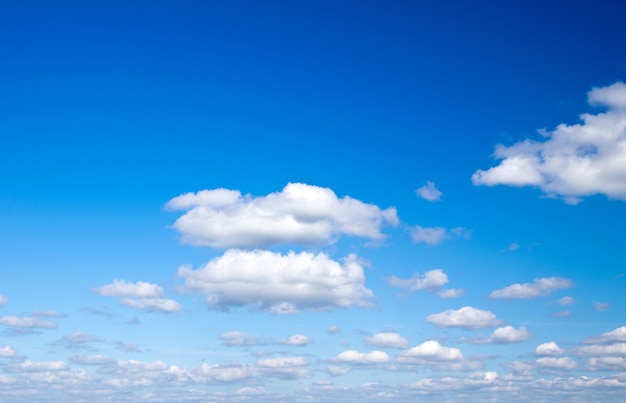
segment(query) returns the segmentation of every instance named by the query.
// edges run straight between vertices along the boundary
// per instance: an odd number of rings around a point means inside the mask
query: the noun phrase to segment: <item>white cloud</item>
[[[179,311],[181,309],[181,305],[176,301],[172,299],[158,298],[123,298],[120,300],[120,304],[136,309],[151,311],[157,311],[167,313],[171,313]]]
[[[298,335],[293,335],[285,339],[280,340],[279,344],[289,345],[300,346],[304,346],[309,344],[313,341],[308,337],[303,335],[297,334]]]
[[[348,374],[351,370],[351,368],[349,367],[337,366],[333,365],[329,365],[327,368],[327,372],[333,377],[340,376]]]
[[[626,326],[622,326],[610,331],[604,333],[600,335],[587,338],[582,341],[583,344],[608,344],[615,343],[626,342]]]
[[[341,353],[336,357],[333,361],[341,363],[352,364],[378,364],[387,362],[391,359],[387,353],[380,351],[374,351],[367,353],[362,353],[356,350],[349,350]]]
[[[614,343],[616,344],[604,345],[591,345],[580,347],[574,350],[574,353],[579,356],[626,356],[626,343]]]
[[[378,333],[370,337],[365,338],[365,341],[369,344],[377,347],[386,348],[395,348],[404,349],[408,347],[409,341],[405,338],[401,336],[397,333]]]
[[[112,284],[109,284],[93,288],[92,291],[99,295],[107,297],[126,297],[149,298],[159,297],[163,295],[163,288],[157,285],[141,281],[136,282],[135,284],[127,282],[123,280],[115,279]]]
[[[117,349],[127,352],[142,352],[142,351],[138,346],[137,344],[133,342],[123,341],[118,341],[114,343],[114,344]]]
[[[593,309],[596,311],[605,311],[609,309],[610,307],[610,303],[604,303],[597,301],[593,301],[592,306],[593,304]]]
[[[12,347],[8,346],[3,346],[5,347],[0,347],[0,357],[5,358],[12,358],[17,356],[17,354],[15,350]]]
[[[435,269],[427,272],[422,276],[418,273],[415,273],[410,279],[403,279],[393,276],[387,279],[388,283],[394,286],[406,289],[410,291],[418,291],[422,290],[429,291],[437,291],[442,286],[448,283],[448,277],[442,269]]]
[[[626,357],[615,357],[609,356],[607,357],[594,357],[589,359],[586,364],[587,368],[593,371],[626,371]]]
[[[54,322],[42,320],[35,317],[23,317],[9,316],[5,316],[0,318],[0,325],[2,325],[14,328],[27,328],[32,329],[32,328],[55,329],[57,326]]]
[[[536,186],[549,195],[559,196],[571,203],[577,203],[581,197],[597,194],[603,194],[613,199],[626,200],[626,107],[626,85],[619,82],[609,86],[592,89],[588,94],[588,100],[591,105],[605,106],[608,110],[603,113],[581,115],[582,123],[573,125],[559,124],[553,132],[539,131],[545,137],[544,141],[525,140],[508,147],[497,145],[494,156],[501,161],[499,165],[486,170],[477,170],[472,177],[474,185],[485,185]]]
[[[447,299],[456,298],[460,297],[464,295],[464,289],[446,289],[444,290],[440,290],[438,293],[439,297]]]
[[[423,227],[416,225],[410,229],[410,235],[413,241],[419,243],[425,243],[430,246],[434,246],[439,244],[443,241],[445,237],[447,232],[445,228],[441,227]]]
[[[69,358],[73,363],[83,365],[105,365],[114,362],[114,360],[105,355],[98,354],[96,355],[74,355]]]
[[[230,331],[220,335],[219,338],[224,341],[224,344],[230,346],[250,346],[259,344],[259,340],[255,338],[251,338],[247,333],[236,331]]]
[[[257,366],[261,367],[270,368],[296,367],[309,365],[307,361],[304,357],[277,357],[275,358],[270,358],[264,359],[257,361]]]
[[[338,236],[344,235],[361,237],[376,241],[383,241],[386,237],[381,231],[382,224],[398,225],[398,219],[395,208],[382,209],[375,205],[365,203],[347,196],[338,198],[331,189],[299,183],[289,183],[282,191],[260,197],[242,196],[240,192],[225,189],[205,190],[195,193],[188,193],[172,199],[166,205],[167,209],[187,211],[174,223],[174,228],[182,233],[184,242],[196,245],[202,245],[217,248],[257,248],[280,244],[291,244],[314,245],[334,242]]]
[[[331,325],[327,330],[328,333],[333,334],[341,332],[341,328],[339,326],[335,325]]]
[[[525,341],[530,338],[530,332],[524,327],[520,327],[518,330],[511,326],[509,326],[496,328],[488,340],[492,343],[499,344],[515,343]]]
[[[561,306],[567,306],[572,304],[575,302],[573,297],[569,296],[564,296],[558,300],[558,304]]]
[[[573,285],[572,281],[568,279],[556,277],[548,277],[546,278],[536,278],[532,283],[514,284],[492,292],[489,297],[493,299],[525,299],[548,295],[560,289],[571,288]]]
[[[107,297],[122,297],[119,302],[123,305],[136,309],[151,311],[157,311],[167,313],[171,313],[179,311],[181,307],[179,303],[172,299],[161,298],[164,292],[162,287],[151,283],[140,281],[133,284],[122,280],[116,279],[110,284],[92,288],[93,292],[99,295]]]
[[[236,306],[250,305],[275,313],[293,313],[305,308],[322,309],[354,306],[370,306],[373,293],[364,286],[365,278],[361,264],[355,255],[349,255],[341,263],[330,259],[325,253],[290,252],[285,255],[268,251],[257,250],[253,251],[228,250],[223,256],[212,260],[200,269],[194,270],[187,267],[178,268],[178,276],[186,280],[180,291],[205,295],[209,306],[220,309]]]
[[[543,343],[537,346],[535,350],[535,354],[539,356],[554,356],[563,354],[564,350],[558,346],[558,344],[553,341],[549,342]]]
[[[570,370],[576,368],[577,364],[574,360],[568,357],[558,357],[560,358],[552,357],[543,357],[536,360],[536,365],[541,368],[553,369],[560,370]]]
[[[396,359],[397,362],[413,364],[421,364],[433,361],[457,361],[463,358],[462,352],[457,348],[446,347],[434,340],[429,340],[417,346],[401,352]]]
[[[32,372],[43,371],[54,371],[63,370],[67,368],[67,364],[62,361],[42,361],[40,362],[28,360],[16,365],[20,370]]]
[[[466,306],[456,310],[450,309],[437,314],[431,314],[426,317],[425,321],[443,327],[459,327],[467,329],[477,329],[497,326],[500,322],[492,312],[484,310],[477,309],[470,306]]]
[[[441,200],[442,192],[435,187],[435,183],[431,181],[427,181],[427,185],[417,189],[415,191],[418,196],[424,199],[432,202]]]
[[[1,294],[0,295],[0,307],[1,307],[7,303],[8,301],[8,299],[4,296]]]

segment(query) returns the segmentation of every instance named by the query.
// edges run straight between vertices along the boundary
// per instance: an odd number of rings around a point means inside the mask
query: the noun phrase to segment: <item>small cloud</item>
[[[305,346],[311,343],[312,341],[309,337],[302,335],[296,334],[298,335],[293,335],[285,339],[280,340],[278,344],[297,346]]]
[[[571,312],[567,311],[569,310],[563,310],[565,311],[561,311],[553,313],[549,316],[556,317],[568,318],[571,317]]]
[[[564,296],[558,300],[558,303],[559,305],[564,307],[572,304],[575,302],[573,297],[569,296]]]
[[[520,247],[520,245],[516,242],[515,242],[508,245],[507,250],[510,251],[515,251],[519,249]]]
[[[456,237],[466,239],[464,240],[469,240],[473,231],[473,230],[461,227],[455,227],[450,230],[450,232],[456,236]]]
[[[597,301],[593,301],[593,309],[596,311],[605,311],[609,309],[611,304],[609,303],[604,303]]]
[[[430,362],[443,361],[458,361],[462,359],[463,355],[460,349],[442,346],[440,343],[435,340],[429,340],[417,346],[400,353],[396,359],[396,362],[410,364],[425,364]]]
[[[426,272],[422,277],[419,273],[415,273],[410,279],[403,279],[393,276],[387,279],[387,280],[390,285],[406,289],[410,291],[436,291],[448,282],[448,277],[444,271],[440,269],[435,269]]]
[[[393,348],[404,349],[409,346],[409,341],[405,338],[401,336],[397,333],[379,333],[369,337],[365,338],[365,342],[376,347],[385,348]]]
[[[32,316],[37,317],[50,317],[59,318],[67,316],[59,313],[54,310],[50,310],[40,311],[36,310],[32,312]]]
[[[8,302],[8,299],[4,296],[1,294],[0,295],[0,307],[4,305]]]
[[[542,356],[551,356],[562,355],[565,351],[557,345],[558,344],[553,341],[549,342],[543,343],[536,347],[535,351],[535,355]]]
[[[341,328],[340,327],[336,325],[331,325],[327,330],[327,331],[329,334],[333,334],[341,332]]]
[[[96,355],[74,355],[69,358],[73,363],[81,365],[105,365],[113,363],[115,360],[111,359],[105,355],[98,354]]]
[[[34,329],[54,329],[58,326],[53,322],[44,320],[34,317],[23,317],[9,316],[0,317],[0,325],[3,325],[9,328],[12,333],[19,334],[29,334],[33,333]]]
[[[428,201],[432,202],[441,200],[442,192],[435,187],[435,183],[431,181],[427,181],[427,185],[417,189],[415,191],[418,196]]]
[[[356,350],[349,350],[341,353],[332,361],[336,362],[350,364],[363,364],[361,365],[378,364],[387,362],[391,359],[387,353],[380,351],[374,351],[367,353],[362,353]]]
[[[444,289],[446,290],[441,290],[437,293],[441,298],[448,299],[456,298],[460,297],[464,295],[464,289]]]
[[[503,344],[516,343],[528,340],[530,337],[530,333],[525,327],[521,327],[518,329],[516,329],[511,326],[506,326],[504,327],[500,327],[494,330],[494,331],[489,339],[490,342],[496,344]]]
[[[161,298],[164,293],[163,288],[155,284],[141,281],[134,283],[130,283],[123,280],[115,279],[113,283],[93,288],[92,292],[105,297],[122,297],[119,302],[123,305],[136,309],[151,311],[157,311],[167,313],[171,313],[179,311],[181,307],[179,303],[172,299]]]
[[[259,343],[258,339],[252,338],[246,333],[236,331],[232,331],[221,334],[219,337],[220,340],[223,340],[223,344],[227,346],[234,346],[238,347],[258,345]]]
[[[133,342],[123,341],[116,341],[114,344],[117,349],[127,352],[134,352],[141,353],[142,351],[137,345],[137,344]]]
[[[489,311],[477,309],[470,306],[466,306],[457,310],[450,309],[437,314],[431,314],[426,317],[425,321],[442,327],[457,327],[472,330],[497,326],[501,321],[497,320],[495,314]]]
[[[582,341],[582,344],[603,344],[622,343],[626,343],[626,326],[622,326],[610,331],[596,336],[592,336],[587,338]]]
[[[442,227],[434,227],[428,228],[417,225],[410,229],[410,235],[413,241],[417,243],[425,243],[430,246],[434,246],[440,244],[446,236],[446,229]]]
[[[8,346],[3,346],[5,347],[0,347],[0,358],[13,358],[17,357],[17,353],[16,352],[12,347]]]
[[[528,299],[548,295],[560,289],[571,288],[573,285],[572,281],[568,279],[556,277],[550,277],[548,278],[537,278],[532,283],[514,284],[492,292],[489,297],[492,299]]]
[[[351,369],[352,368],[339,366],[331,365],[327,367],[327,371],[332,377],[341,376],[348,374],[351,370]]]

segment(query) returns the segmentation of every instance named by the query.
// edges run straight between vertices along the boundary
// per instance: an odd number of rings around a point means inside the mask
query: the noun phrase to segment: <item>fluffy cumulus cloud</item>
[[[395,348],[404,349],[408,347],[409,343],[407,339],[403,337],[396,333],[384,332],[386,333],[378,333],[372,336],[365,338],[366,343],[377,347],[384,348]]]
[[[325,253],[293,252],[283,254],[259,250],[251,251],[229,250],[223,256],[214,259],[199,269],[193,270],[188,267],[179,267],[178,276],[184,279],[183,292],[204,294],[209,306],[218,309],[225,309],[232,306],[250,305],[274,313],[295,313],[304,308],[321,309],[356,306],[370,306],[373,292],[364,286],[365,278],[362,265],[356,255],[350,255],[341,262],[332,260]]]
[[[375,364],[379,364],[388,362],[391,359],[387,353],[380,351],[374,351],[367,353],[363,353],[356,350],[348,350],[341,353],[335,358],[333,360],[334,362],[348,364],[359,364],[364,365]]]
[[[626,84],[619,82],[609,86],[592,89],[588,94],[589,104],[606,107],[606,111],[598,114],[581,114],[582,123],[573,125],[559,124],[554,131],[540,131],[544,138],[541,142],[527,139],[508,147],[501,145],[496,146],[495,157],[501,160],[500,164],[487,170],[477,170],[472,177],[474,185],[486,185],[535,186],[551,196],[559,196],[571,203],[579,202],[582,197],[601,193],[613,199],[626,200]]]
[[[434,361],[457,361],[463,358],[462,352],[457,348],[446,347],[434,340],[428,340],[421,344],[401,352],[395,360],[400,363],[417,364],[422,364]]]
[[[16,357],[17,355],[16,351],[11,347],[9,346],[3,346],[5,347],[0,347],[0,357],[11,358]]]
[[[205,190],[195,193],[188,193],[171,199],[165,206],[169,210],[186,212],[172,225],[183,235],[183,242],[223,249],[232,248],[258,248],[281,244],[315,245],[332,243],[341,235],[361,237],[374,241],[382,241],[386,237],[381,231],[383,224],[397,225],[399,221],[395,208],[382,209],[375,205],[365,203],[347,196],[339,198],[331,189],[299,183],[289,183],[282,191],[259,197],[255,197],[248,195],[242,196],[239,191],[224,189]]]
[[[596,336],[592,336],[587,338],[582,341],[582,344],[603,344],[622,343],[620,342],[626,343],[626,326],[622,326],[610,331]]]
[[[428,291],[435,291],[437,290],[448,282],[448,277],[444,271],[440,269],[435,269],[426,272],[422,275],[419,273],[415,273],[410,279],[403,279],[393,276],[387,279],[390,284],[397,287],[404,288],[410,291],[419,291],[423,290]]]
[[[457,327],[471,330],[498,326],[500,322],[492,312],[475,308],[470,306],[466,306],[456,310],[450,309],[440,313],[428,315],[424,321],[443,327]]]
[[[501,344],[516,343],[528,340],[531,336],[529,331],[525,327],[521,327],[517,329],[511,326],[498,327],[500,328],[495,329],[489,339],[490,343]]]
[[[156,284],[140,281],[133,283],[127,282],[123,280],[115,279],[112,283],[97,287],[92,288],[93,292],[99,295],[107,297],[122,297],[119,302],[123,305],[136,309],[169,313],[178,312],[181,308],[180,304],[172,299],[161,298],[164,292],[163,288]]]
[[[431,181],[427,181],[426,185],[415,190],[416,193],[419,197],[432,202],[441,200],[442,194],[440,190],[436,188],[435,183]]]
[[[553,356],[562,355],[564,352],[564,350],[558,346],[558,344],[553,341],[549,342],[543,343],[537,346],[535,350],[535,354],[539,356]]]
[[[571,358],[567,357],[543,357],[537,359],[535,363],[536,367],[540,369],[555,370],[570,370],[575,369],[577,365],[576,361]]]
[[[493,299],[526,299],[539,297],[548,295],[560,289],[572,288],[573,284],[572,281],[568,279],[557,277],[548,277],[546,278],[537,278],[531,283],[519,283],[508,286],[502,289],[496,290],[491,293],[489,297]]]

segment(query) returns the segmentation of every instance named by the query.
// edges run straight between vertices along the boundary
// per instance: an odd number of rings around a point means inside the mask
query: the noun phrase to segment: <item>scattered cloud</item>
[[[416,225],[410,229],[410,235],[413,241],[417,243],[425,243],[430,246],[434,246],[439,244],[443,241],[445,237],[447,232],[445,228],[441,227],[433,227],[429,228]]]
[[[0,347],[0,358],[13,358],[17,356],[17,354],[15,350],[12,347],[8,346],[2,346],[4,347]]]
[[[113,283],[93,288],[92,291],[99,295],[107,297],[124,297],[119,300],[120,304],[136,309],[169,313],[178,312],[181,308],[180,304],[172,299],[160,298],[164,293],[163,288],[155,284],[139,281],[133,284],[123,280],[115,279]]]
[[[364,365],[375,364],[379,364],[388,362],[391,359],[387,353],[380,351],[374,351],[367,353],[362,353],[356,350],[349,350],[341,353],[335,358],[332,361],[340,363],[351,364],[360,364]]]
[[[335,325],[331,325],[327,330],[327,331],[329,334],[333,334],[341,332],[341,328],[339,326]]]
[[[553,356],[562,355],[564,352],[564,350],[558,346],[558,344],[553,341],[549,342],[543,343],[537,346],[535,350],[535,354],[539,356]]]
[[[457,361],[462,359],[463,355],[460,349],[442,346],[440,343],[434,340],[428,340],[417,346],[401,352],[396,359],[396,362],[410,364],[423,364],[434,361]]]
[[[626,343],[626,326],[621,326],[611,331],[604,333],[600,335],[592,336],[582,340],[582,344],[605,344],[618,343],[622,342]]]
[[[8,297],[7,299],[4,295],[0,294],[0,307],[1,307],[7,303],[8,301]]]
[[[561,306],[567,306],[572,304],[575,302],[573,297],[569,296],[564,296],[558,300],[558,304]]]
[[[576,361],[571,358],[567,357],[544,357],[538,358],[535,362],[536,366],[540,369],[559,370],[571,370],[577,367]]]
[[[415,190],[416,194],[420,197],[428,201],[432,202],[441,200],[442,192],[435,187],[435,183],[431,181],[427,181],[426,185]]]
[[[370,337],[365,338],[365,342],[373,346],[383,348],[393,348],[404,349],[409,346],[409,341],[405,338],[401,336],[397,333],[378,333]]]
[[[298,335],[293,335],[287,338],[279,340],[279,344],[297,346],[305,346],[313,342],[312,341],[309,337],[303,335],[297,334]]]
[[[362,265],[358,258],[351,254],[340,262],[332,260],[324,253],[315,254],[307,252],[283,254],[259,250],[252,251],[228,250],[223,256],[212,260],[200,269],[194,270],[188,267],[179,267],[178,276],[184,278],[185,284],[179,288],[183,292],[204,294],[209,307],[225,310],[229,307],[249,305],[273,313],[296,313],[305,308],[318,309],[341,308],[356,306],[369,307],[374,296],[364,285],[365,278]]]
[[[509,147],[497,145],[494,156],[501,161],[498,165],[487,170],[477,170],[472,177],[473,185],[487,185],[532,186],[537,187],[550,196],[557,196],[572,204],[579,202],[582,197],[598,194],[603,194],[610,198],[626,201],[626,125],[626,84],[618,82],[609,86],[593,88],[588,94],[589,104],[607,107],[607,111],[603,113],[581,115],[582,123],[573,125],[559,124],[554,131],[539,131],[545,140],[541,141],[526,139]]]
[[[464,289],[444,289],[446,290],[441,290],[437,293],[442,298],[447,299],[458,298],[464,295]]]
[[[526,299],[539,297],[548,295],[560,289],[572,288],[573,284],[572,281],[568,279],[556,277],[548,277],[544,278],[537,278],[532,283],[514,284],[492,292],[489,297],[492,299]]]
[[[116,341],[114,344],[117,349],[127,352],[134,352],[141,353],[142,351],[138,346],[136,343],[127,341]]]
[[[502,321],[497,320],[495,314],[489,311],[477,309],[470,306],[466,306],[456,310],[450,309],[437,314],[431,314],[426,317],[425,321],[442,327],[458,327],[471,330],[498,326],[497,325]]]
[[[508,245],[507,250],[511,251],[515,251],[519,249],[520,245],[516,242],[515,242]]]
[[[489,343],[500,344],[516,343],[528,340],[531,335],[525,327],[521,327],[517,329],[511,326],[506,326],[495,329],[489,339]]]
[[[620,342],[622,343],[617,343],[605,345],[586,345],[575,349],[574,354],[581,356],[626,356],[626,342]]]
[[[448,277],[444,271],[440,269],[436,269],[425,272],[423,276],[416,272],[410,279],[403,279],[393,276],[387,279],[387,280],[390,285],[406,289],[410,291],[436,291],[448,282]]]
[[[81,331],[76,331],[76,332],[63,336],[59,342],[54,343],[68,349],[79,349],[94,350],[89,344],[94,342],[98,342],[103,341],[96,336],[87,334]]]
[[[281,191],[260,197],[244,196],[238,191],[225,189],[205,190],[195,193],[187,193],[172,199],[166,205],[167,209],[175,211],[186,211],[172,226],[183,234],[182,242],[222,249],[235,248],[260,248],[280,244],[316,245],[332,243],[341,235],[361,237],[374,241],[382,241],[386,237],[380,230],[385,223],[395,226],[399,222],[395,208],[382,209],[375,205],[365,203],[347,196],[339,198],[331,189],[299,183],[290,183]]]
[[[26,317],[8,316],[0,317],[0,324],[10,328],[16,333],[22,333],[26,334],[31,333],[35,329],[54,329],[58,326],[53,322],[39,319],[35,317]]]
[[[331,365],[330,364],[327,368],[327,372],[333,377],[345,375],[352,371],[350,367]]]
[[[231,331],[221,334],[219,337],[220,340],[223,340],[223,344],[229,346],[237,346],[235,347],[259,345],[259,340],[255,338],[251,338],[247,333],[236,331]]]
[[[105,355],[98,354],[94,355],[74,355],[70,357],[70,361],[76,364],[83,365],[104,365],[111,364],[114,360]]]
[[[597,301],[593,301],[592,306],[593,304],[593,309],[596,311],[605,311],[609,309],[611,304],[609,303],[604,303]]]

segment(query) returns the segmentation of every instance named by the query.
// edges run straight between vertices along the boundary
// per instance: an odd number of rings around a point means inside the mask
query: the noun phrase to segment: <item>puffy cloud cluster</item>
[[[466,306],[456,310],[450,309],[440,313],[428,315],[424,321],[443,327],[457,327],[472,330],[497,326],[500,322],[492,312],[475,308],[470,306]]]
[[[548,277],[544,278],[537,278],[531,283],[517,283],[492,292],[489,297],[493,299],[526,299],[549,295],[550,294],[560,289],[572,288],[573,284],[572,281],[568,279],[557,277]]]
[[[362,266],[355,255],[350,255],[341,262],[333,261],[325,253],[293,252],[283,254],[260,250],[250,251],[228,250],[223,256],[213,259],[204,266],[196,270],[186,267],[179,268],[178,276],[185,279],[180,291],[191,293],[199,293],[205,296],[209,306],[218,309],[226,309],[232,306],[241,306],[248,305],[277,314],[295,313],[305,308],[317,309],[342,308],[353,306],[370,306],[373,293],[364,286],[365,277]]]
[[[448,276],[442,269],[435,269],[426,272],[423,276],[416,272],[410,279],[403,279],[393,276],[389,277],[387,280],[390,285],[406,289],[410,291],[427,291],[432,292],[437,291],[442,298],[455,298],[463,295],[463,289],[452,289],[440,290],[441,287],[448,283]]]
[[[123,305],[136,309],[169,313],[178,312],[181,308],[180,304],[172,299],[162,298],[164,292],[162,287],[155,284],[139,281],[133,284],[123,280],[115,279],[113,283],[93,288],[92,291],[99,295],[107,297],[122,297],[119,302]]]
[[[619,82],[606,87],[594,88],[588,94],[588,100],[591,105],[604,106],[607,110],[602,113],[581,115],[582,123],[572,125],[560,124],[552,132],[540,131],[545,141],[524,140],[509,147],[498,145],[495,151],[495,158],[502,160],[500,164],[487,170],[477,170],[471,178],[475,185],[486,185],[535,186],[549,195],[563,197],[568,203],[578,203],[582,197],[601,193],[613,199],[626,200],[626,84]]]
[[[375,205],[365,203],[347,196],[339,198],[331,189],[299,183],[290,183],[281,191],[260,197],[244,196],[238,191],[223,189],[205,190],[195,193],[187,193],[171,199],[165,206],[169,210],[186,212],[174,222],[174,228],[181,232],[184,242],[223,249],[232,248],[261,248],[279,244],[320,245],[334,242],[338,236],[343,235],[362,237],[375,241],[382,241],[386,237],[381,231],[383,224],[398,225],[398,217],[394,208],[382,209]]]
[[[7,316],[0,317],[0,325],[3,325],[9,328],[16,333],[32,333],[36,329],[56,329],[57,325],[53,322],[45,320],[40,319],[36,317],[20,317],[9,315]]]

